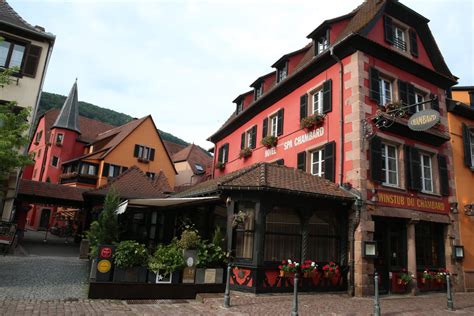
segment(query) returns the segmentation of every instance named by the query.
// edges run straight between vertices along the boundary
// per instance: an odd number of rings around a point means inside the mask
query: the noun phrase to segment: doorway
[[[51,213],[51,209],[42,209],[41,214],[40,221],[38,229],[43,229],[47,230],[49,227]]]
[[[382,218],[378,217],[374,219],[375,223],[375,228],[374,239],[377,243],[378,251],[378,255],[374,262],[374,269],[378,272],[380,279],[379,292],[387,294],[390,290],[390,276],[391,272],[396,272],[400,271],[407,266],[407,250],[406,227],[405,221],[393,218]]]

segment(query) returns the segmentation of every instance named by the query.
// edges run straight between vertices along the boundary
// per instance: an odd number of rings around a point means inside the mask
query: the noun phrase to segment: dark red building
[[[433,270],[445,267],[456,274],[461,267],[452,257],[452,247],[459,244],[458,216],[450,212],[450,203],[456,202],[452,168],[452,152],[447,131],[446,95],[457,79],[448,68],[428,26],[428,19],[395,0],[367,0],[351,13],[325,21],[307,36],[311,43],[300,49],[284,55],[272,65],[274,71],[259,78],[251,84],[252,90],[237,97],[234,101],[236,109],[222,127],[208,139],[215,144],[214,177],[219,177],[261,161],[271,162],[303,170],[316,176],[323,177],[349,189],[363,201],[362,207],[347,214],[347,252],[336,256],[331,250],[332,242],[327,232],[335,229],[336,221],[323,217],[319,219],[320,231],[313,240],[319,247],[318,260],[323,262],[333,260],[350,267],[348,283],[358,296],[372,292],[374,270],[381,274],[381,291],[399,292],[406,290],[397,285],[398,275],[404,268],[419,277],[408,286],[413,292],[438,289],[421,281],[422,272],[426,267]],[[264,228],[278,236],[282,251],[251,259],[236,257],[236,265],[260,267],[291,257],[302,258],[301,245],[297,241],[307,218],[294,209],[276,221],[270,204],[266,206]],[[414,131],[408,127],[408,117],[424,109],[432,109],[440,115],[439,123],[423,131]],[[363,245],[374,240],[377,244],[378,251],[375,259],[364,256]],[[237,254],[250,247],[259,247],[242,239],[233,244]],[[342,216],[326,209],[329,217]],[[314,203],[313,212],[323,211]],[[463,284],[458,273],[456,283]]]

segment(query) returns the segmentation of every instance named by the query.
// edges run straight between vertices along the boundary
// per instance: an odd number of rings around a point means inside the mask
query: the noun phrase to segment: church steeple
[[[75,131],[81,134],[79,124],[78,101],[77,80],[74,83],[68,96],[63,105],[59,115],[56,120],[52,127],[53,128],[62,128]]]

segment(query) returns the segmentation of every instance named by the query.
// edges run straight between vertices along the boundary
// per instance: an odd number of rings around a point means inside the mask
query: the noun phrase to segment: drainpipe
[[[342,185],[343,183],[343,175],[344,151],[343,147],[344,143],[344,125],[343,102],[343,94],[344,88],[343,90],[344,85],[343,80],[343,65],[341,61],[334,53],[334,46],[329,49],[331,57],[333,57],[339,65],[339,72],[340,88],[339,90],[340,94],[339,103],[340,119],[339,124],[340,122],[340,131],[339,154],[340,159],[339,178],[339,184]]]

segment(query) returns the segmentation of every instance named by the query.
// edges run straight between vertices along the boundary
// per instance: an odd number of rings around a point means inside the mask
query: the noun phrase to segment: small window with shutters
[[[283,135],[284,110],[283,108],[277,111],[277,112],[272,114],[268,117],[264,118],[262,126],[262,138],[266,137],[267,136],[272,136],[277,137]]]
[[[333,80],[329,79],[320,86],[310,92],[309,93],[309,99],[307,94],[305,94],[300,97],[300,120],[312,115],[318,115],[325,114],[332,111],[332,81]]]
[[[219,148],[218,153],[217,162],[221,164],[224,164],[228,162],[229,146],[228,142]]]
[[[255,125],[249,129],[243,133],[242,132],[241,141],[241,149],[247,148],[254,149],[256,148],[256,142],[257,126]]]
[[[307,166],[309,166],[309,173],[319,176],[334,182],[335,180],[335,141],[326,144],[322,147],[316,149],[308,153],[304,151],[297,154],[297,169],[304,171],[308,170]]]
[[[141,145],[135,145],[134,152],[134,157],[138,158],[139,161],[143,162],[154,161],[155,153],[155,149],[153,148]]]

